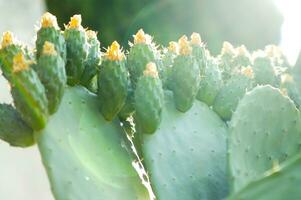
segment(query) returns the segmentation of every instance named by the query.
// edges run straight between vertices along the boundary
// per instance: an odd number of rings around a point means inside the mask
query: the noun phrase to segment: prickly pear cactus
[[[82,27],[80,14],[73,16],[63,32],[58,26],[55,16],[47,13],[42,16],[35,47],[31,49],[17,42],[11,32],[4,32],[0,50],[0,66],[4,76],[9,81],[14,105],[0,104],[0,138],[12,146],[25,147],[37,144],[56,200],[101,200],[105,199],[144,200],[149,199],[170,200],[189,200],[256,199],[265,200],[300,199],[300,173],[301,115],[298,109],[301,104],[300,76],[298,67],[293,69],[287,66],[284,56],[276,46],[267,46],[262,54],[248,52],[245,46],[235,47],[226,41],[220,55],[212,56],[198,33],[192,33],[190,39],[183,35],[177,42],[170,42],[167,49],[153,43],[153,38],[141,29],[134,36],[134,41],[129,50],[123,50],[116,40],[103,53],[95,32]]]
[[[300,152],[301,132],[301,122],[300,113],[290,99],[282,95],[280,91],[270,86],[259,86],[245,95],[245,97],[241,100],[237,109],[235,112],[231,121],[231,133],[229,139],[229,157],[230,165],[233,181],[233,190],[237,191],[251,181],[255,179],[267,170],[272,168],[276,165],[283,162],[288,158]]]

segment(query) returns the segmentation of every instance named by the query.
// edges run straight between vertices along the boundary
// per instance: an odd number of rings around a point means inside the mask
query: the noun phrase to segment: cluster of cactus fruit
[[[0,104],[0,138],[13,146],[27,147],[37,143],[49,178],[54,196],[57,200],[144,199],[180,200],[209,199],[249,200],[258,199],[263,200],[300,199],[301,169],[301,115],[298,109],[301,105],[300,75],[297,69],[288,65],[285,57],[277,46],[267,46],[265,50],[260,50],[250,54],[244,46],[235,48],[229,43],[225,41],[220,55],[215,56],[211,55],[197,33],[192,33],[191,38],[183,36],[176,42],[170,42],[167,48],[155,44],[152,37],[141,29],[135,35],[128,52],[124,52],[116,40],[102,53],[96,32],[82,28],[80,15],[74,15],[63,31],[57,26],[56,16],[46,13],[42,17],[36,40],[36,45],[33,50],[17,42],[10,32],[4,32],[0,52],[0,65],[4,76],[9,82],[14,105]]]

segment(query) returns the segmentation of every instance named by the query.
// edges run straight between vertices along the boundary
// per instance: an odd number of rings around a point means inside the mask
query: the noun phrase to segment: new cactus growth
[[[80,83],[81,78],[85,69],[85,64],[88,54],[88,45],[86,33],[84,29],[81,24],[82,18],[81,20],[81,15],[74,15],[70,20],[69,24],[65,27],[64,35],[66,42],[67,58],[66,69],[68,80],[68,84],[70,85],[74,85],[78,83]]]
[[[44,86],[46,91],[46,95],[48,100],[48,108],[49,114],[53,114],[57,110],[64,92],[65,87],[67,79],[65,71],[65,63],[64,61],[55,49],[55,45],[47,41],[43,44],[43,49],[41,54],[37,61],[37,65],[36,70],[40,79]]]
[[[46,41],[50,42],[54,45],[55,49],[64,61],[65,63],[66,59],[66,45],[64,37],[58,25],[56,17],[50,13],[47,12],[42,16],[40,24],[40,28],[37,32],[36,47],[36,53],[37,59],[40,57],[43,51],[43,47]]]
[[[100,101],[100,105],[101,111],[105,119],[109,121],[113,120],[113,119],[118,113],[122,108],[125,103],[127,96],[128,88],[128,73],[127,69],[125,65],[125,56],[120,47],[118,43],[115,40],[110,47],[108,47],[105,57],[102,63],[98,78],[98,92]]]
[[[162,108],[164,103],[163,90],[161,81],[159,78],[158,72],[155,63],[151,62],[147,64],[142,76],[138,80],[135,91],[135,108],[136,112],[135,115],[137,130],[143,133],[154,133],[158,127],[161,121],[161,116]]]
[[[179,40],[179,56],[175,58],[173,65],[171,74],[172,78],[172,90],[174,94],[176,106],[179,111],[185,112],[191,108],[193,104],[195,98],[197,94],[200,80],[200,69],[195,59],[192,55],[192,48],[186,36],[184,34]]]
[[[145,200],[149,199],[168,200],[223,200],[254,199],[265,200],[300,199],[300,173],[301,115],[299,109],[301,104],[300,69],[300,61],[294,69],[288,68],[284,56],[276,46],[268,46],[261,55],[255,54],[251,57],[245,46],[234,47],[226,41],[220,55],[214,56],[207,50],[198,33],[192,33],[190,40],[185,36],[181,37],[178,42],[170,42],[168,48],[161,49],[153,43],[152,38],[141,29],[134,35],[134,40],[127,52],[115,41],[102,53],[96,32],[82,28],[80,15],[74,15],[63,32],[59,29],[55,16],[47,13],[42,16],[34,50],[16,42],[11,32],[4,32],[0,52],[0,66],[4,76],[9,81],[14,105],[0,104],[0,138],[12,146],[27,147],[37,143],[50,181],[53,194],[56,200],[98,200],[102,199]]]

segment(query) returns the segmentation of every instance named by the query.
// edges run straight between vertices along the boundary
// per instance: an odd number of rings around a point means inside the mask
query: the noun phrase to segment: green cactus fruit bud
[[[67,79],[69,85],[74,85],[80,83],[80,80],[85,68],[85,62],[87,58],[88,52],[88,44],[86,34],[84,29],[81,25],[81,16],[79,15],[74,15],[71,19],[64,32],[64,36],[66,41],[67,55],[67,61],[66,65]]]
[[[62,97],[64,93],[65,86],[67,81],[65,69],[65,65],[63,60],[56,50],[54,44],[50,43],[51,42],[46,41],[43,47],[43,50],[38,60],[36,70],[40,79],[44,86],[46,91],[46,95],[48,100],[48,108],[49,114],[53,114],[57,109],[60,103]]]
[[[45,89],[39,78],[37,74],[34,70],[30,68],[29,64],[22,53],[18,53],[13,59],[13,73],[12,77],[9,81],[11,85],[12,89],[11,90],[15,105],[17,110],[20,114],[23,120],[33,129],[37,131],[44,128],[46,124],[48,116],[48,104],[46,96]]]
[[[4,32],[2,38],[0,53],[0,63],[1,69],[5,78],[8,79],[10,79],[12,74],[13,68],[13,57],[17,54],[24,51],[21,45],[17,44],[16,43],[12,33],[10,32]]]
[[[128,92],[126,100],[124,105],[118,114],[118,116],[121,121],[125,121],[128,117],[132,116],[135,111],[135,103],[134,90],[130,81],[129,79],[128,82]]]
[[[234,59],[236,52],[234,48],[231,43],[225,41],[223,44],[222,51],[221,49],[221,54],[219,55],[220,65],[219,64],[221,71],[222,69],[222,77],[224,82],[226,82],[231,78],[233,71],[235,67],[234,63]]]
[[[249,66],[251,65],[251,61],[250,54],[244,45],[242,45],[236,48],[236,54],[233,59],[233,63],[236,67],[240,68],[244,66],[245,68],[245,66]]]
[[[200,75],[202,76],[204,74],[206,65],[207,64],[206,57],[206,53],[205,44],[203,43],[199,34],[194,32],[193,34],[192,32],[191,38],[192,54],[193,56],[196,60],[200,69]]]
[[[47,126],[37,138],[38,145],[44,165],[48,175],[55,200],[135,200],[148,200],[149,196],[146,189],[143,185],[141,180],[132,165],[136,158],[131,151],[129,142],[126,137],[118,121],[109,122],[104,119],[98,110],[99,104],[98,97],[80,86],[67,88],[58,111],[52,116]]]
[[[290,99],[282,95],[280,90],[267,85],[265,86],[258,86],[246,94],[239,104],[230,123],[231,132],[229,140],[229,156],[230,170],[232,174],[233,186],[234,192],[238,191],[249,183],[255,180],[267,170],[272,168],[276,162],[280,164],[293,155],[300,154],[301,132],[301,120],[300,113]]]
[[[99,69],[100,62],[101,60],[100,43],[97,38],[97,33],[91,30],[87,30],[89,31],[86,31],[87,39],[89,46],[87,59],[85,63],[85,68],[81,78],[81,84],[87,87],[88,87],[91,81],[96,74]]]
[[[301,104],[301,94],[298,88],[297,84],[292,76],[288,74],[283,74],[281,78],[281,85],[280,87],[282,92],[286,95],[290,97],[294,102],[297,107],[300,108]]]
[[[134,43],[131,47],[129,51],[128,58],[128,68],[130,73],[130,77],[134,88],[136,87],[136,84],[140,76],[142,76],[146,65],[150,62],[154,62],[159,68],[158,70],[161,70],[161,66],[159,53],[156,48],[154,42],[153,44],[152,39],[150,35],[144,33],[144,32],[141,28],[136,34],[134,37]]]
[[[175,58],[178,56],[179,52],[179,47],[177,43],[178,42],[170,41],[169,44],[168,48],[163,50],[162,61],[162,69],[161,76],[163,87],[164,88],[170,90],[172,89],[172,82],[171,78],[172,66]]]
[[[214,112],[204,103],[196,101],[192,108],[184,114],[177,110],[175,106],[173,97],[171,92],[167,90],[165,97],[164,105],[162,111],[162,121],[157,131],[153,134],[143,134],[138,132],[142,139],[141,148],[142,146],[142,157],[155,193],[157,199],[187,200],[204,199],[224,199],[228,193],[227,160],[227,138],[228,132],[226,126]]]
[[[151,62],[146,65],[146,69],[144,71],[144,75],[139,78],[135,91],[135,107],[136,111],[135,116],[136,125],[139,132],[150,134],[154,133],[160,124],[161,120],[161,116],[162,108],[164,101],[162,84],[159,78],[158,72],[155,64]]]
[[[100,105],[101,111],[105,119],[109,121],[113,120],[114,118],[122,108],[126,100],[127,96],[128,76],[128,72],[125,65],[125,56],[120,47],[118,43],[115,40],[109,48],[106,53],[105,58],[101,65],[101,69],[98,78],[98,94],[100,101]]]
[[[197,96],[196,98],[201,101],[205,103],[209,106],[213,105],[215,98],[217,95],[222,86],[223,82],[222,81],[221,73],[217,65],[214,60],[207,60],[207,65],[205,69],[204,76],[201,78],[200,85]]]
[[[57,23],[57,21],[56,17],[48,12],[47,12],[42,16],[40,24],[40,28],[37,32],[36,47],[36,56],[38,60],[41,55],[42,55],[43,47],[43,46],[46,41],[53,43],[55,47],[55,49],[65,62],[66,62],[66,45],[63,33],[61,31]]]
[[[227,200],[236,200],[240,199],[247,200],[272,200],[295,199],[300,199],[301,195],[300,187],[301,181],[301,177],[300,173],[301,169],[301,155],[299,154],[280,165],[275,164],[272,169],[268,171],[263,175],[245,187],[237,193],[228,198]]]
[[[171,74],[172,80],[172,90],[174,94],[175,102],[177,109],[182,112],[185,112],[190,109],[193,104],[195,98],[197,94],[200,80],[200,70],[196,61],[192,56],[191,53],[192,50],[186,36],[183,36],[179,41],[180,50],[180,54],[174,61]]]
[[[255,56],[253,68],[254,74],[254,79],[257,85],[264,85],[268,84],[273,86],[278,87],[280,82],[279,77],[278,78],[274,67],[270,58],[266,56],[265,52],[259,51],[257,52],[256,52],[254,56]]]
[[[11,105],[5,104],[0,104],[0,139],[1,139],[7,142],[12,146],[22,147],[26,147],[30,146],[34,144],[34,136],[33,131],[21,118],[18,112]]]
[[[213,109],[222,119],[226,120],[230,120],[233,112],[235,111],[238,104],[240,100],[245,94],[248,90],[252,89],[253,85],[253,72],[251,67],[245,67],[247,68],[242,68],[242,70],[235,75],[232,76],[225,85],[221,88],[216,97],[213,105]]]

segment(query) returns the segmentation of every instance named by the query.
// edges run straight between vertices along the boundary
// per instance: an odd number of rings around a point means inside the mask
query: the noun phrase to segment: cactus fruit
[[[39,77],[45,88],[48,101],[48,108],[49,114],[53,114],[57,110],[64,92],[65,86],[67,80],[65,70],[65,64],[63,60],[56,50],[54,44],[47,41],[43,44],[43,49],[39,58],[36,69]]]
[[[66,40],[67,58],[66,69],[68,81],[69,86],[70,85],[74,85],[80,82],[82,74],[83,74],[85,68],[85,64],[88,54],[88,44],[85,30],[84,29],[81,24],[82,18],[81,20],[81,15],[74,15],[71,19],[64,32],[65,42]]]
[[[240,99],[244,96],[246,92],[252,88],[253,76],[253,72],[251,67],[250,66],[248,67],[242,68],[240,72],[236,72],[238,73],[232,76],[225,85],[221,88],[216,97],[213,106],[214,111],[223,119],[226,120],[230,120],[233,112],[235,111]]]
[[[11,87],[14,105],[0,104],[0,138],[13,146],[26,147],[37,143],[50,181],[53,194],[56,200],[87,200],[118,199],[131,200],[164,199],[183,200],[258,199],[262,200],[279,199],[300,199],[300,175],[301,114],[299,110],[301,104],[300,63],[292,69],[286,65],[284,56],[275,46],[267,46],[263,55],[251,57],[244,45],[235,48],[229,43],[225,42],[221,54],[216,56],[210,54],[198,33],[193,33],[190,40],[185,36],[181,37],[178,42],[170,42],[169,47],[160,50],[152,41],[152,37],[141,30],[134,36],[134,42],[126,54],[116,41],[102,54],[96,32],[82,28],[80,14],[72,17],[64,32],[61,32],[53,15],[46,13],[41,19],[41,27],[37,34],[36,46],[32,49],[17,43],[10,32],[4,32],[0,52],[0,66]]]
[[[231,132],[229,140],[229,155],[230,167],[233,178],[233,187],[234,191],[238,191],[251,181],[255,179],[267,170],[272,168],[274,162],[281,163],[291,156],[300,153],[301,131],[301,123],[300,112],[296,108],[293,102],[288,98],[282,95],[280,91],[270,86],[257,86],[241,100],[235,112],[231,121]]]
[[[135,91],[135,108],[136,112],[135,115],[137,130],[141,132],[150,134],[155,132],[159,125],[161,121],[161,116],[162,108],[164,103],[163,90],[161,81],[159,78],[158,72],[155,63],[150,62],[146,66],[144,73],[138,80]]]
[[[15,105],[17,110],[20,114],[22,118],[32,129],[37,130],[43,129],[46,125],[48,117],[48,102],[46,96],[45,89],[39,78],[37,74],[34,70],[30,68],[29,64],[31,61],[26,60],[23,54],[20,51],[13,59],[13,74],[11,79],[9,79],[12,88],[11,90]]]
[[[7,31],[3,33],[0,51],[0,57],[1,69],[5,78],[8,79],[11,77],[13,69],[13,59],[15,55],[21,52],[23,52],[23,49],[21,45],[16,43],[15,39],[12,33]]]
[[[131,46],[128,56],[128,68],[130,73],[130,77],[134,88],[136,87],[136,84],[140,76],[142,76],[146,65],[150,62],[154,62],[159,68],[157,69],[160,70],[161,64],[159,63],[160,59],[160,56],[158,50],[157,50],[155,45],[152,41],[152,40],[151,36],[147,34],[141,29],[134,36],[134,42]]]
[[[253,72],[254,70],[254,79],[256,84],[263,85],[269,84],[273,86],[278,87],[280,81],[276,73],[275,68],[270,57],[269,57],[262,51],[257,51],[259,52],[255,52],[254,59]]]
[[[97,34],[95,31],[89,30],[87,31],[86,31],[88,46],[89,44],[88,54],[87,59],[85,63],[85,68],[81,78],[81,84],[84,86],[89,87],[89,85],[91,81],[96,75],[99,69],[99,67],[101,59],[100,47],[100,43],[97,38]]]
[[[38,60],[42,54],[43,50],[43,47],[46,41],[50,42],[55,45],[54,46],[56,51],[61,58],[66,62],[66,46],[64,37],[58,25],[56,17],[50,13],[47,12],[42,16],[40,24],[40,28],[37,32],[36,47],[36,56]]]
[[[22,147],[26,147],[30,146],[34,144],[34,136],[33,131],[21,118],[17,111],[11,105],[5,104],[0,104],[0,138],[5,141],[9,143],[12,146]]]
[[[179,40],[180,55],[175,58],[173,65],[171,74],[172,78],[172,90],[174,94],[175,99],[175,103],[178,110],[182,112],[185,112],[191,108],[193,104],[195,98],[197,94],[200,80],[200,70],[198,65],[195,59],[192,55],[192,48],[186,36],[184,34]]]
[[[98,93],[100,101],[100,105],[101,111],[105,119],[109,121],[113,120],[114,118],[122,108],[125,103],[127,96],[128,88],[127,90],[128,82],[128,72],[125,65],[125,56],[120,47],[118,43],[115,40],[110,47],[108,47],[105,57],[104,61],[102,63],[101,69],[98,77]]]
[[[199,34],[194,32],[195,33],[192,33],[190,38],[191,38],[192,55],[194,56],[198,64],[200,71],[200,75],[204,74],[205,69],[207,62],[206,58],[206,53],[205,44],[203,43]]]
[[[211,58],[212,59],[207,58],[207,62],[206,67],[205,67],[203,76],[201,78],[200,85],[197,96],[196,98],[201,101],[205,103],[209,106],[212,106],[217,95],[223,84],[221,73],[215,60]]]

